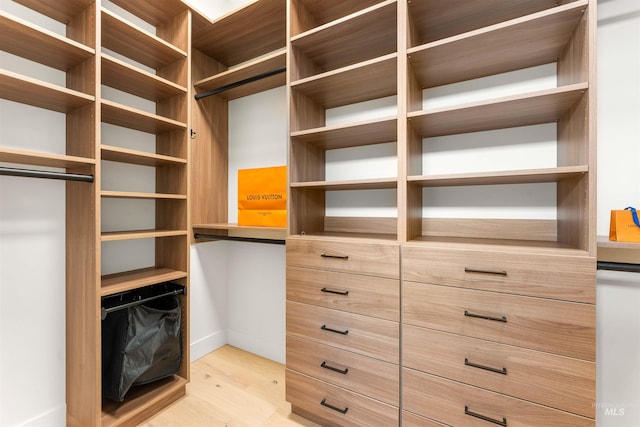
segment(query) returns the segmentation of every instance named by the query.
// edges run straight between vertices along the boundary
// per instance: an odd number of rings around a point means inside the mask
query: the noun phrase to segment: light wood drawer
[[[399,245],[392,243],[382,243],[374,242],[360,243],[335,240],[318,240],[310,238],[297,238],[288,238],[286,245],[286,259],[287,265],[294,266],[377,276],[399,279]]]
[[[465,250],[409,246],[402,246],[402,276],[404,280],[501,292],[589,303],[595,303],[595,293],[596,259],[591,257],[551,255],[481,250]]]
[[[304,338],[308,338],[318,342],[393,363],[399,363],[399,324],[395,322],[299,303],[287,301],[287,334]]]
[[[451,426],[487,427],[494,425],[500,425],[512,427],[595,427],[595,421],[591,419],[475,387],[405,368],[403,372],[403,409]]]
[[[399,280],[359,275],[291,267],[287,267],[287,299],[310,304],[377,317],[398,322],[400,305],[399,294]]]
[[[287,336],[287,368],[322,380],[385,402],[395,406],[399,406],[399,369],[397,365],[353,353],[299,338]]]
[[[410,282],[403,282],[403,322],[414,325],[549,352],[588,360],[595,361],[595,305],[519,296]]]
[[[425,418],[420,416],[403,410],[402,417],[402,427],[444,427],[447,425]]]
[[[398,408],[344,389],[326,383],[286,369],[286,394],[287,400],[291,403],[293,412],[303,415],[313,414],[315,419],[320,418],[323,426],[342,426],[383,427],[392,426],[397,427],[399,423],[399,412]]]
[[[406,325],[403,329],[403,366],[477,386],[589,417],[595,417],[595,363],[463,336],[457,335]]]

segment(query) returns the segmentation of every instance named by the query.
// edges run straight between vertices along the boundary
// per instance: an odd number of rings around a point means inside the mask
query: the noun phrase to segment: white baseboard
[[[191,343],[190,348],[190,361],[192,362],[217,349],[227,344],[227,331],[217,331],[212,334]]]
[[[249,335],[239,332],[231,330],[227,330],[227,343],[233,346],[279,363],[284,364],[286,359],[285,354],[285,343],[277,344],[273,342],[268,342],[264,341],[259,337]]]
[[[66,405],[64,405],[50,410],[27,421],[19,425],[22,427],[66,427]]]

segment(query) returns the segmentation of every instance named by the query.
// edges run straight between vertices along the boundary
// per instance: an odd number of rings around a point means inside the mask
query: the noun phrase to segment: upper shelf
[[[102,102],[102,121],[114,125],[149,133],[157,134],[182,129],[186,129],[186,124],[178,121],[146,112],[103,99]]]
[[[328,150],[369,145],[397,141],[397,117],[391,117],[345,125],[335,125],[312,129],[294,132],[291,133],[291,138],[292,144],[311,144],[322,148]]]
[[[482,28],[512,19],[555,7],[560,3],[565,3],[569,1],[547,0],[464,0],[452,1],[430,0],[408,1],[408,10],[413,38],[410,47],[415,46]]]
[[[192,46],[228,67],[236,65],[285,47],[286,43],[286,2],[282,0],[255,0],[247,5],[229,13],[214,21],[209,25],[194,32],[192,40]]]
[[[292,82],[290,87],[295,91],[307,96],[318,104],[327,109],[397,94],[397,55],[395,53],[361,63],[325,73],[320,75]]]
[[[15,73],[0,69],[0,96],[5,99],[46,109],[59,112],[66,113],[94,102],[96,97],[20,75]]]
[[[154,26],[161,26],[180,14],[188,10],[188,6],[183,2],[179,0],[163,0],[160,2],[156,0],[138,0],[134,1],[126,0],[111,0],[111,2],[124,9]]]
[[[67,24],[80,13],[94,3],[94,0],[57,0],[53,1],[49,0],[13,0],[16,2],[60,22]]]
[[[229,69],[229,70],[201,80],[193,84],[200,92],[211,91],[258,75],[278,69],[286,66],[286,49],[283,48],[257,59]],[[233,88],[220,93],[219,96],[231,100],[286,85],[286,73],[280,73],[275,75]]]
[[[292,18],[292,26],[291,33],[293,36],[364,9],[381,2],[381,0],[351,0],[347,1],[341,0],[324,0],[321,2],[313,0],[297,0],[295,8],[292,8],[292,13],[298,15]]]
[[[101,159],[104,160],[153,167],[164,165],[183,165],[187,163],[185,159],[150,153],[139,151],[118,147],[102,145],[101,150]]]
[[[300,188],[318,190],[334,191],[355,190],[384,189],[392,189],[397,188],[398,183],[396,178],[382,178],[378,179],[347,180],[343,181],[323,181],[301,182],[291,182],[291,188]]]
[[[482,131],[555,122],[582,98],[588,87],[587,83],[577,84],[520,95],[516,95],[461,105],[408,113],[408,118],[411,126],[422,138]]]
[[[324,72],[395,52],[397,51],[396,33],[397,23],[397,2],[393,0],[389,0],[292,37],[291,41],[295,56],[303,55],[307,62],[314,64],[313,67],[302,68],[314,68]],[[295,78],[307,77],[309,72]]]
[[[580,1],[491,26],[413,48],[408,51],[411,68],[422,87],[434,87],[553,62],[557,60],[568,43],[585,10],[586,2]]]
[[[186,52],[176,47],[162,39],[126,21],[109,10],[102,9],[102,45],[106,48],[116,52],[144,65],[152,68],[157,69],[187,57]]]
[[[94,165],[96,162],[92,159],[74,156],[56,154],[25,150],[0,147],[0,162],[49,167],[60,168],[74,168],[83,166]]]
[[[95,50],[70,39],[34,25],[28,22],[0,11],[0,49],[10,53],[66,72],[70,69],[95,55]]]
[[[173,96],[184,95],[188,92],[186,88],[163,78],[130,65],[116,58],[103,54],[101,59],[102,63],[102,83],[113,88],[156,102]]]

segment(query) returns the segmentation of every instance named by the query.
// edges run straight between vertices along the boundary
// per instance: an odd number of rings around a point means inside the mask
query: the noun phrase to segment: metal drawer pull
[[[345,375],[348,373],[349,370],[350,369],[346,368],[344,370],[333,367],[327,364],[324,360],[320,366],[323,368],[339,373]]]
[[[330,404],[326,403],[326,399],[323,399],[320,403],[321,405],[338,412],[344,414],[346,414],[349,408],[347,407],[346,407],[343,409],[341,409],[337,407]]]
[[[322,325],[321,328],[323,330],[339,334],[343,335],[347,335],[349,332],[348,330],[340,331],[341,330],[332,329],[325,326],[327,325]]]
[[[337,259],[348,260],[349,257],[347,256],[333,255],[322,253],[320,256],[324,258],[330,258]]]
[[[469,410],[467,406],[465,406],[465,415],[468,415],[485,421],[499,425],[505,427],[507,426],[507,421],[503,416],[502,421],[500,421],[492,418],[473,412]]]
[[[507,322],[507,318],[504,316],[500,317],[496,317],[477,314],[471,313],[466,310],[464,312],[464,316],[477,318],[494,321],[503,322]]]
[[[498,275],[507,276],[507,271],[496,271],[488,270],[474,269],[465,267],[464,270],[465,273],[478,273],[485,274]]]
[[[468,366],[485,370],[505,375],[507,374],[507,370],[504,366],[502,369],[499,369],[482,365],[477,364],[470,362],[466,357],[465,359],[465,365]]]
[[[339,295],[348,296],[349,292],[350,291],[338,291],[325,288],[323,288],[322,287],[321,292],[335,294]]]

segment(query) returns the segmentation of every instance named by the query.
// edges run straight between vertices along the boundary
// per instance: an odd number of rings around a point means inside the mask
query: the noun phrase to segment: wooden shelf
[[[150,153],[111,146],[102,145],[101,150],[101,159],[103,160],[154,167],[164,165],[183,165],[187,163],[186,159]]]
[[[520,0],[516,2],[509,0],[487,0],[483,1],[467,0],[452,2],[443,2],[439,0],[423,0],[408,2],[409,14],[412,18],[411,26],[415,35],[413,46],[453,36],[481,28],[557,6],[558,0]]]
[[[188,199],[186,195],[174,194],[150,193],[125,192],[121,191],[107,191],[103,190],[101,193],[101,197],[106,198],[121,198],[144,199],[163,199],[184,200]]]
[[[75,66],[90,58],[95,54],[95,50],[91,48],[42,28],[0,11],[0,49],[7,52],[66,72]]]
[[[225,15],[214,21],[208,26],[194,32],[192,40],[193,47],[228,67],[250,60],[282,48],[286,46],[286,2],[282,0],[254,0],[247,5]],[[251,25],[248,31],[247,25]]]
[[[288,237],[290,238],[316,240],[325,240],[327,237],[337,241],[352,242],[357,239],[360,243],[368,241],[374,243],[382,241],[386,243],[390,242],[394,242],[398,239],[396,234],[365,232],[328,231],[320,231],[318,232],[306,233],[303,235],[296,234]],[[350,220],[357,220],[354,218],[350,218]],[[365,220],[370,218],[360,218]]]
[[[91,166],[96,164],[94,159],[72,156],[41,152],[0,147],[0,162],[12,163],[26,165],[40,166],[58,168],[74,168],[86,166]]]
[[[167,268],[147,268],[103,276],[101,280],[101,288],[100,295],[103,296],[109,295],[146,286],[167,282],[169,281],[183,279],[187,277],[187,273],[183,271],[179,271]]]
[[[62,23],[67,24],[81,12],[90,6],[93,2],[93,0],[57,0],[53,2],[49,0],[14,0],[15,2],[27,7]]]
[[[200,93],[213,90],[248,78],[286,66],[286,49],[283,48],[252,61],[247,62],[232,68],[226,71],[198,81],[194,85]],[[237,87],[220,93],[218,96],[230,100],[239,98],[282,86],[286,84],[286,73],[281,73],[276,75]]]
[[[102,120],[103,122],[127,128],[155,134],[188,128],[186,124],[181,122],[146,112],[102,99]]]
[[[436,247],[449,248],[469,249],[469,245],[473,245],[474,249],[494,251],[502,249],[511,252],[516,252],[550,254],[581,256],[581,257],[588,256],[588,252],[580,249],[569,247],[556,241],[533,240],[521,239],[502,239],[440,236],[421,236],[408,242],[407,245],[426,246],[432,246]]]
[[[270,227],[248,226],[241,226],[237,224],[223,223],[218,223],[216,224],[196,224],[192,226],[194,234],[202,234],[225,237],[227,236],[245,238],[265,239],[284,240],[287,236],[287,227]]]
[[[188,231],[182,230],[135,230],[133,231],[105,232],[101,233],[101,238],[102,242],[113,241],[132,240],[137,239],[156,238],[180,236],[186,236]]]
[[[126,21],[115,14],[103,8],[101,12],[102,16],[102,43],[104,47],[127,57],[135,61],[154,69],[158,69],[164,66],[186,58],[187,54],[182,50],[174,46],[162,39]]]
[[[380,189],[390,189],[397,188],[398,183],[396,178],[383,178],[381,179],[369,179],[359,180],[337,181],[325,181],[303,182],[299,182],[291,183],[291,188],[298,188],[324,190],[328,191],[341,190],[357,190]]]
[[[109,55],[103,54],[101,59],[102,67],[102,83],[107,86],[156,102],[173,96],[186,95],[187,89],[184,87],[163,78],[139,69]]]
[[[411,127],[422,137],[430,137],[481,131],[538,124],[555,122],[583,97],[588,88],[586,82],[557,88],[533,92],[526,94],[505,97],[455,106],[409,113],[408,116]]]
[[[316,67],[324,71],[335,69],[392,53],[397,51],[396,33],[397,25],[397,0],[388,0],[383,2],[295,36],[291,40],[291,45],[297,50],[296,56],[302,55]]]
[[[0,96],[4,99],[33,106],[63,113],[67,113],[76,109],[90,104],[95,101],[95,97],[69,89],[27,77],[5,70],[0,70]]]
[[[177,0],[163,0],[161,3],[156,0],[136,0],[135,2],[128,0],[111,0],[111,2],[156,27],[164,25],[180,14],[188,10],[188,6],[183,1]]]
[[[557,182],[568,179],[582,176],[588,172],[588,166],[583,165],[581,166],[551,168],[545,169],[521,170],[514,170],[494,172],[438,175],[410,176],[407,179],[409,183],[413,183],[423,187],[459,186],[478,185],[518,184],[529,183],[538,183]]]
[[[167,405],[176,400],[185,394],[188,380],[179,376],[175,375],[147,385],[138,386],[132,389],[124,402],[105,401],[102,408],[101,426],[106,427],[111,427],[129,425],[136,425],[140,422],[152,416]]]
[[[397,141],[397,117],[390,117],[381,119],[344,125],[336,125],[294,132],[291,133],[292,144],[310,144],[328,150],[369,145]]]
[[[608,236],[598,236],[597,241],[597,245],[600,250],[601,248],[608,249],[620,249],[627,250],[640,251],[640,243],[630,242],[625,242],[611,241]]]
[[[434,87],[534,66],[555,62],[567,45],[587,6],[587,1],[579,1],[528,16],[424,45],[407,51],[411,67],[421,87]]]
[[[390,54],[382,57],[294,82],[291,83],[291,89],[310,98],[318,104],[327,109],[394,95],[397,93],[397,54]]]
[[[347,2],[343,0],[324,0],[320,2],[312,0],[299,0],[297,8],[303,12],[300,12],[299,27],[291,29],[292,37],[311,29],[315,26],[320,26],[327,23],[352,14],[381,2],[381,0],[351,0]]]

